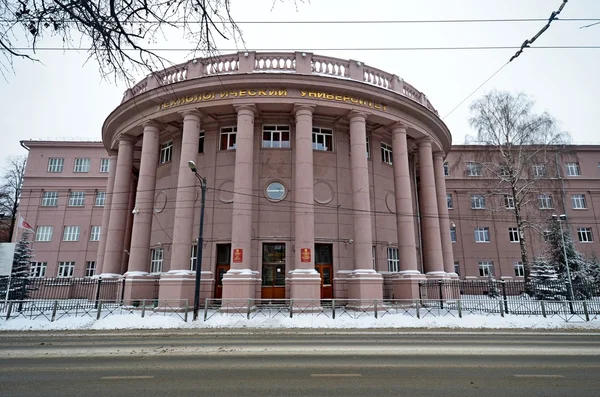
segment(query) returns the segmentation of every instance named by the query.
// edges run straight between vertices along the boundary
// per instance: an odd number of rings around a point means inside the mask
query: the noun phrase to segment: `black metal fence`
[[[40,300],[79,300],[113,302],[120,302],[124,299],[125,285],[125,278],[108,279],[96,278],[30,278],[0,277],[0,301],[20,301],[27,300],[31,301]],[[158,299],[159,286],[158,279],[155,280],[152,295],[144,298],[148,299]]]
[[[600,297],[600,285],[594,283],[578,282],[573,284],[571,297],[571,289],[568,283],[558,280],[526,283],[518,280],[506,280],[485,279],[481,280],[431,280],[420,282],[419,295],[420,299],[446,299],[451,298],[485,296],[493,298],[500,297],[507,299],[525,296],[539,300],[587,300]]]

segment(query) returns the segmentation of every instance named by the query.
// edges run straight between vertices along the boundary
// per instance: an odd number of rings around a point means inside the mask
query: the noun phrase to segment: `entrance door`
[[[333,299],[333,287],[332,280],[333,276],[332,251],[332,244],[315,244],[315,270],[318,271],[321,277],[321,299]]]
[[[217,261],[215,273],[215,286],[214,299],[222,299],[222,280],[224,275],[230,268],[230,262],[231,244],[217,244]]]
[[[263,243],[263,250],[262,277],[262,289],[261,298],[266,299],[285,299],[285,243]]]

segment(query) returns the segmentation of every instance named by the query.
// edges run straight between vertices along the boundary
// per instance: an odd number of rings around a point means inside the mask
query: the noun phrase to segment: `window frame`
[[[71,207],[81,207],[85,206],[85,201],[86,195],[84,191],[71,191],[69,195],[68,206]]]
[[[159,165],[160,165],[172,162],[173,146],[173,140],[170,140],[160,144],[159,155]]]
[[[42,197],[41,206],[44,207],[54,207],[58,206],[58,191],[44,191]]]
[[[517,261],[513,263],[513,265],[515,277],[524,277],[524,266],[522,262],[521,261]]]
[[[399,255],[398,248],[396,247],[388,247],[387,250],[387,258],[388,272],[392,273],[396,273],[400,271],[399,260]]]
[[[52,157],[48,159],[48,163],[47,172],[52,173],[62,173],[64,169],[64,158]]]
[[[110,169],[110,158],[101,158],[100,160],[99,173],[109,173]]]
[[[581,243],[592,243],[594,242],[592,229],[591,227],[578,227],[577,229],[578,241]]]
[[[53,226],[47,225],[45,226],[38,226],[36,227],[35,242],[48,242],[52,241],[53,230]]]
[[[196,271],[197,259],[198,249],[197,251],[198,246],[196,243],[194,245],[193,243],[191,247],[190,258],[190,271]]]
[[[469,161],[468,163],[467,161],[467,176],[470,177],[477,177],[482,176],[482,167],[481,163],[473,161]]]
[[[322,127],[318,127],[312,126],[312,144],[313,150],[329,152],[333,152],[335,144],[334,141],[334,136],[333,129],[329,128]],[[319,147],[320,143],[318,142],[320,137],[322,137],[322,148]],[[330,148],[326,146],[328,140],[328,136],[331,144]]]
[[[454,209],[453,204],[453,195],[450,193],[446,193],[446,197],[447,209]]]
[[[393,156],[392,145],[384,142],[380,142],[381,146],[381,150],[382,162],[385,164],[389,165],[393,165]]]
[[[471,197],[471,209],[476,210],[481,210],[486,209],[486,203],[485,196],[480,194],[472,194]]]
[[[79,241],[81,228],[80,226],[72,225],[65,225],[63,231],[63,236],[62,241],[65,242],[77,242]]]
[[[491,243],[491,238],[489,230],[489,227],[478,227],[474,228],[474,233],[475,243]]]
[[[106,191],[96,191],[94,203],[94,206],[99,207],[104,207],[106,204]]]
[[[58,264],[57,274],[57,278],[73,278],[73,276],[75,268],[75,262],[73,261],[59,261]]]
[[[158,274],[162,273],[163,266],[164,262],[164,247],[151,247],[150,262],[150,274]]]
[[[219,134],[219,151],[223,151],[236,150],[237,146],[237,126],[231,126],[227,127],[221,127]],[[226,143],[225,147],[223,144],[224,142],[222,137],[226,136],[225,143]]]
[[[547,168],[545,164],[535,164],[532,166],[533,176],[536,177],[546,177],[547,175]]]
[[[205,131],[201,131],[199,132],[198,145],[198,154],[202,154],[204,153],[205,139]]]
[[[262,131],[261,142],[261,148],[266,149],[291,149],[291,127],[288,125],[268,124],[270,125],[263,125]],[[265,134],[269,134],[269,140],[265,140]],[[287,141],[283,139],[285,133],[287,133]],[[278,136],[278,139],[275,139],[275,136]]]
[[[547,209],[554,209],[553,200],[553,199],[552,195],[543,193],[537,196],[538,205],[538,209],[546,210]]]
[[[83,276],[86,278],[90,278],[95,276],[96,270],[96,261],[86,261],[85,275]]]
[[[515,208],[515,200],[513,196],[511,195],[505,194],[504,197],[504,201],[505,209],[510,210],[516,209]]]
[[[587,209],[587,204],[585,196],[585,194],[572,194],[571,197],[572,205],[572,209],[580,210],[583,209]]]
[[[450,232],[451,242],[456,244],[457,240],[456,226],[450,226]]]
[[[509,238],[509,242],[514,243],[518,243],[520,242],[520,238],[519,231],[517,227],[509,227],[508,230]]]
[[[32,278],[44,278],[47,270],[47,262],[41,261],[33,261],[35,262],[30,262],[30,273],[29,277]]]
[[[487,261],[478,261],[479,276],[482,277],[494,277],[494,262],[490,260],[485,260]]]
[[[445,176],[450,176],[450,173],[449,164],[446,160],[443,164],[444,177]]]
[[[75,158],[74,163],[73,172],[76,173],[88,173],[90,172],[91,160],[90,158]]]
[[[566,162],[565,165],[566,175],[570,177],[572,177],[581,176],[581,171],[580,167],[579,162]]]
[[[92,225],[90,228],[90,237],[89,241],[91,242],[95,242],[100,241],[101,229],[101,225]]]

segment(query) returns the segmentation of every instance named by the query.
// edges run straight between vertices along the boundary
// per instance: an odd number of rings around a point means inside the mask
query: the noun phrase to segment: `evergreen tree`
[[[492,298],[496,298],[500,296],[500,292],[498,287],[498,283],[497,281],[491,273],[488,278],[488,297]]]
[[[28,292],[28,278],[30,274],[30,266],[33,255],[33,251],[31,247],[31,242],[29,239],[30,233],[26,231],[22,234],[21,240],[16,245],[13,260],[13,264],[11,274],[12,278],[11,283],[10,299],[19,300],[23,300],[27,298]]]
[[[563,300],[568,296],[566,284],[559,279],[556,267],[543,257],[536,257],[533,262],[530,275],[531,288],[530,289],[533,293],[535,298],[539,300]]]
[[[557,270],[559,280],[566,284],[568,281],[567,262],[569,268],[573,291],[573,299],[577,300],[591,298],[591,287],[593,280],[590,274],[590,268],[588,263],[581,254],[576,249],[569,228],[563,228],[561,237],[561,226],[560,222],[551,222],[550,227],[550,232],[548,236],[548,258],[551,264],[553,264]]]

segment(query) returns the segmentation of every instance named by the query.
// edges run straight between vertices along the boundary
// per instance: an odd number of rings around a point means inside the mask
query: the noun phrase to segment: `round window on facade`
[[[279,201],[284,199],[286,195],[286,191],[285,187],[282,183],[278,182],[272,182],[270,183],[269,183],[266,189],[266,194],[267,198],[273,201]]]

